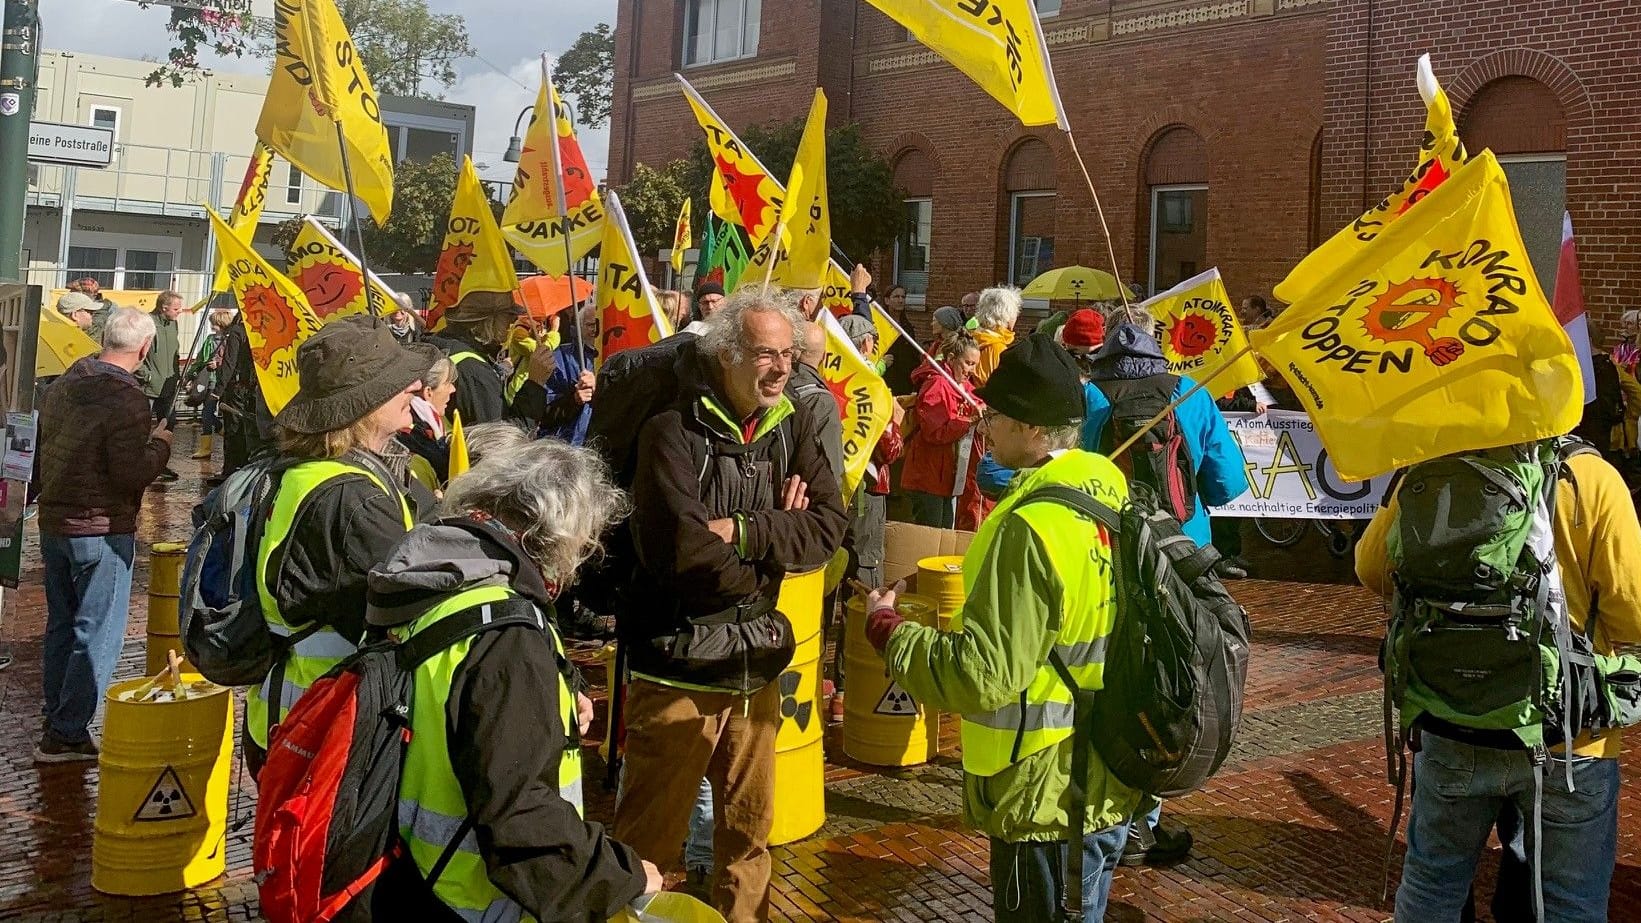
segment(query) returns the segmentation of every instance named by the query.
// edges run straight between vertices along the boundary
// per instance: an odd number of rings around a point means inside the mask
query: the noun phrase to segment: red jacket
[[[875,472],[875,475],[867,486],[867,491],[874,495],[887,495],[891,489],[890,466],[901,458],[905,448],[900,426],[891,420],[874,447],[871,458],[871,467],[869,474]]]
[[[914,371],[912,379],[919,388],[913,410],[916,416],[916,428],[906,446],[901,488],[946,497],[955,497],[962,494],[983,450],[975,425],[979,413],[962,396],[947,378],[926,364]],[[964,392],[974,397],[973,385],[964,383]],[[965,464],[960,473],[958,461],[961,455]]]

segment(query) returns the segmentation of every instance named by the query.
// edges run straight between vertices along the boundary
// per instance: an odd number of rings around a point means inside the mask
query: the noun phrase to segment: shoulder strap
[[[445,617],[402,643],[398,649],[399,663],[403,669],[412,670],[462,640],[491,630],[514,625],[525,625],[546,629],[545,619],[533,603],[521,597],[510,598],[476,605]]]
[[[1037,502],[1053,502],[1068,507],[1114,531],[1120,530],[1121,520],[1118,513],[1083,491],[1063,485],[1049,485],[1034,490],[1021,501],[1019,506]]]

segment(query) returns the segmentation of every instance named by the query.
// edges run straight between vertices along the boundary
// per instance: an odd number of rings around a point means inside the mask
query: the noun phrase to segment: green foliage
[[[689,164],[678,159],[659,171],[638,163],[630,181],[618,190],[621,204],[641,255],[652,257],[660,250],[672,246],[678,213],[686,194],[684,176]],[[698,237],[700,217],[704,212],[699,204],[692,206],[692,219],[696,224]]]
[[[174,7],[170,11],[166,30],[175,37],[175,44],[168,54],[167,60],[145,77],[145,84],[149,86],[169,85],[177,87],[202,75],[197,56],[202,46],[210,48],[218,55],[238,57],[244,55],[252,30],[251,17],[213,11]],[[147,9],[151,4],[143,0],[139,5]]]
[[[613,92],[613,67],[614,39],[609,24],[599,23],[595,28],[582,33],[556,63],[554,76],[561,95],[571,100],[578,123],[590,128],[601,126],[608,120]]]
[[[271,236],[271,241],[281,252],[288,252],[295,241],[304,222],[302,217],[298,216],[287,219],[274,226]]]
[[[866,144],[856,124],[847,124],[827,131],[827,176],[833,243],[852,259],[865,260],[872,253],[888,249],[902,231],[904,219],[903,193],[894,183],[893,170],[888,161]],[[804,119],[799,117],[789,122],[754,126],[739,133],[743,141],[780,183],[785,184],[801,138]],[[698,141],[681,170],[681,179],[693,202],[693,214],[706,215],[713,163],[704,140]]]
[[[457,13],[434,14],[425,0],[339,0],[338,6],[377,94],[437,99],[457,81],[455,62],[477,53],[470,44],[464,17]]]
[[[367,257],[374,270],[406,273],[433,272],[436,268],[446,220],[450,212],[457,174],[456,164],[450,155],[440,153],[424,161],[403,160],[396,167],[393,210],[386,224],[379,227],[368,215],[361,217]]]

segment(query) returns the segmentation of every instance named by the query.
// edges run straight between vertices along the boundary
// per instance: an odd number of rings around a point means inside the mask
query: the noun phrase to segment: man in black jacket
[[[509,292],[469,292],[446,316],[444,331],[422,337],[423,342],[445,351],[458,370],[459,385],[450,406],[460,413],[464,426],[512,418],[539,423],[548,403],[543,385],[556,367],[553,353],[544,336],[529,361],[528,380],[522,383],[516,394],[507,395],[505,370],[495,362],[514,322],[525,313]]]
[[[614,836],[663,868],[676,865],[699,782],[708,777],[715,793],[715,905],[734,923],[766,918],[771,862],[766,845],[773,818],[774,741],[780,718],[777,679],[795,650],[791,625],[773,606],[787,569],[809,569],[825,563],[841,543],[848,518],[811,418],[796,411],[785,390],[802,347],[802,317],[777,300],[744,291],[715,314],[700,340],[680,344],[675,403],[643,425],[635,459],[631,529],[636,562],[617,623],[633,677],[626,699],[626,788],[617,808]]]

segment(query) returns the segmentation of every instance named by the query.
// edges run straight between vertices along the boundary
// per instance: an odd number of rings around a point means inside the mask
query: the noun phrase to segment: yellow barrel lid
[[[962,574],[963,556],[959,555],[929,556],[918,561],[919,571],[928,571],[932,573]]]
[[[187,542],[156,542],[151,544],[151,552],[157,554],[173,554],[186,552],[188,546]]]

